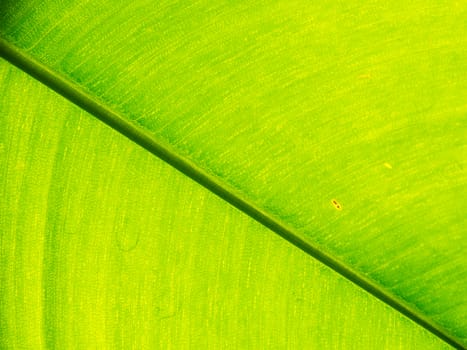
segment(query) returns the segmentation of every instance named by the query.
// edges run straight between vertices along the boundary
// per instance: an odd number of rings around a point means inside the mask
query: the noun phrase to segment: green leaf
[[[240,348],[305,348],[338,349],[342,348],[435,349],[447,347],[441,341],[397,312],[296,248],[161,161],[5,62],[0,63],[0,72],[2,129],[0,158],[2,173],[0,284],[1,349],[69,349]]]
[[[55,2],[32,0],[19,2],[5,1],[0,16],[3,55],[113,127],[321,261],[459,348],[467,344],[467,278],[465,197],[466,191],[467,59],[467,5],[461,2],[417,1],[345,3],[326,1],[313,4],[302,1],[278,2],[198,2],[194,3],[137,1],[129,3],[96,0]]]
[[[5,62],[0,62],[0,72],[2,129],[0,158],[2,173],[0,283],[0,348],[5,349],[151,349],[257,348],[381,349],[438,349],[447,347],[441,340],[310,257],[158,159]]]

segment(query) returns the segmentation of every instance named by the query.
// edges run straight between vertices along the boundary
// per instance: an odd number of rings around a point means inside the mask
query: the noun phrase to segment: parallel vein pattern
[[[465,229],[467,221],[464,211],[466,194],[467,56],[467,4],[455,1],[391,2],[375,1],[359,4],[325,1],[313,5],[303,1],[279,2],[221,2],[200,1],[189,4],[172,1],[157,3],[140,1],[119,5],[113,1],[63,2],[58,3],[29,1],[20,5],[7,0],[3,5],[0,29],[3,37],[27,54],[80,87],[88,94],[143,130],[158,143],[168,145],[178,154],[276,220],[301,233],[300,239],[354,270],[438,325],[465,345],[467,341],[466,250]]]
[[[448,349],[445,343],[340,276],[308,256],[178,172],[12,66],[0,61],[0,113],[2,120],[0,141],[0,349],[268,349]]]

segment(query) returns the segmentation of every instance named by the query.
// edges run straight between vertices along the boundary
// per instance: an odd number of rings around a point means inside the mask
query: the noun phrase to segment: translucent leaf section
[[[342,262],[467,343],[466,203],[467,65],[467,3],[462,1],[322,1],[311,4],[307,1],[235,1],[199,1],[189,4],[182,1],[136,1],[125,3],[110,1],[38,1],[3,1],[0,25],[2,36],[31,56],[83,88],[91,95],[152,135],[156,140],[171,145],[178,154],[189,159],[256,205],[291,227],[313,245]]]
[[[0,65],[0,113],[3,125],[0,135],[0,238],[0,347],[7,349],[250,349],[307,348],[334,349],[448,349],[442,341],[300,251],[237,210],[26,75],[2,61]]]

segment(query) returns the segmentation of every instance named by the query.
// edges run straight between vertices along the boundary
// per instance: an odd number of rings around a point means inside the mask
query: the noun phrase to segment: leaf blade
[[[433,1],[421,4],[381,4],[341,7],[337,5],[304,8],[300,2],[286,6],[199,4],[191,8],[171,2],[154,9],[145,2],[119,7],[109,2],[79,4],[76,8],[47,3],[29,7],[29,25],[17,25],[24,16],[9,12],[10,21],[1,28],[3,34],[26,50],[154,134],[155,138],[174,146],[180,154],[236,189],[265,211],[294,227],[321,249],[356,269],[462,338],[466,335],[465,315],[467,304],[461,293],[466,283],[465,258],[465,220],[459,200],[465,197],[465,104],[465,61],[461,58],[465,45],[465,7],[459,4],[443,5]],[[335,213],[332,199],[341,202],[343,210]],[[56,23],[66,15],[74,20],[63,25]],[[101,13],[89,22],[89,13]]]
[[[5,62],[0,62],[1,115],[5,117],[0,142],[4,147],[0,155],[2,169],[0,226],[2,233],[0,244],[0,343],[2,347],[32,349],[55,348],[226,348],[317,347],[325,349],[349,348],[426,349],[449,348],[445,343],[329,269],[313,260],[263,227],[104,125]]]

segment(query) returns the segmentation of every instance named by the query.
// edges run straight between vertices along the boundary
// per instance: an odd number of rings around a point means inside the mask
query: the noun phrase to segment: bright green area
[[[299,1],[194,1],[146,1],[118,2],[109,0],[61,1],[3,1],[0,17],[0,34],[25,52],[82,87],[105,104],[153,134],[155,139],[168,144],[253,203],[282,221],[313,244],[359,272],[402,300],[467,344],[467,249],[465,212],[467,193],[467,2],[463,1]],[[339,201],[342,210],[336,209],[331,200]]]
[[[433,335],[307,255],[175,170],[6,62],[0,63],[0,113],[3,125],[0,136],[0,213],[0,348],[5,349],[370,349],[443,349],[449,347]]]

